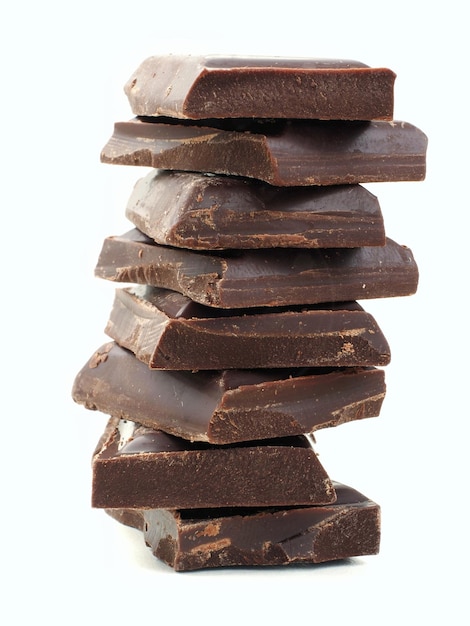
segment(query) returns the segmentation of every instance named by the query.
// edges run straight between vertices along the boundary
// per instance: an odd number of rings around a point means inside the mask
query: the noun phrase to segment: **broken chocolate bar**
[[[180,510],[105,509],[108,514],[121,523],[143,531],[145,542],[155,556],[178,571],[189,571],[205,568],[243,566],[275,566],[302,563],[316,564],[360,556],[374,555],[379,553],[381,529],[379,505],[350,487],[334,482],[337,498],[336,503],[324,506],[256,509]]]
[[[359,185],[320,187],[275,187],[253,179],[227,177],[186,172],[157,171],[153,171],[137,182],[126,208],[126,217],[141,231],[160,244],[202,250],[240,248],[295,247],[306,248],[355,247],[385,244],[383,217],[376,197]]]
[[[135,228],[120,237],[108,237],[104,241],[95,271],[96,276],[118,282],[145,284],[177,291],[202,304],[223,308],[240,308],[270,306],[287,306],[412,295],[416,291],[418,282],[418,269],[410,249],[387,239],[387,245],[345,249],[278,249],[218,252],[199,252],[159,245]]]
[[[139,286],[132,288],[118,289],[105,332],[120,345],[129,349],[141,360],[154,369],[189,370],[252,368],[355,366],[382,366],[390,363],[390,351],[388,343],[373,317],[355,302],[292,308],[269,307],[237,310],[206,307],[177,292],[149,286]]]
[[[242,117],[368,120],[377,119],[392,119],[393,111],[395,73],[386,68],[373,68],[353,60],[266,57],[182,56],[171,55],[147,57],[125,84],[124,89],[135,115],[158,116],[198,119],[211,117],[218,118]]]
[[[288,120],[263,121],[257,120],[222,121],[206,120],[199,125],[185,120],[174,121],[169,118],[136,118],[129,121],[116,123],[113,134],[101,152],[101,161],[107,163],[240,176],[258,179],[276,186],[334,185],[370,182],[415,181],[424,180],[427,138],[417,127],[405,122],[359,122]]]
[[[238,506],[277,506],[327,504],[336,501],[336,493],[331,482],[307,439],[302,436],[235,444],[228,446],[215,446],[205,443],[187,441],[168,434],[115,418],[111,418],[93,458],[92,505],[98,508],[160,508],[171,509],[212,508]]]
[[[322,428],[335,426],[354,420],[378,416],[386,391],[383,370],[372,368],[305,368],[184,372],[151,370],[126,349],[111,342],[102,346],[94,353],[75,378],[72,394],[74,400],[87,408],[132,421],[191,440],[222,444],[310,433]]]

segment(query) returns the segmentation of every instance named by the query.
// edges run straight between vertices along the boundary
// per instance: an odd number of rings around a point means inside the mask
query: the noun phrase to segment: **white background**
[[[468,430],[467,373],[468,211],[468,50],[464,3],[379,2],[235,2],[81,2],[74,4],[47,1],[18,3],[2,11],[1,61],[2,257],[2,496],[2,607],[8,624],[77,624],[161,622],[211,624],[234,618],[250,623],[277,624],[296,620],[333,624],[426,624],[433,620],[451,625],[468,624]],[[90,455],[107,419],[74,404],[70,394],[74,377],[93,351],[107,339],[103,333],[115,287],[92,276],[103,237],[129,229],[123,210],[134,183],[145,171],[99,164],[99,154],[116,121],[132,117],[122,86],[139,63],[154,53],[212,53],[350,58],[397,72],[395,118],[418,125],[429,137],[427,181],[420,183],[399,183],[368,186],[379,198],[389,236],[412,248],[422,274],[417,296],[362,303],[373,313],[391,345],[393,357],[387,372],[388,394],[380,417],[318,433],[317,450],[329,475],[362,491],[382,505],[383,537],[381,554],[340,565],[284,569],[211,571],[177,574],[153,558],[138,532],[127,529],[90,507]]]

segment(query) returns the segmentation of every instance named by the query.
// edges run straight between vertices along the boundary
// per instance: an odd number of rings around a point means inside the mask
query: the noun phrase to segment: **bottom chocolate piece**
[[[339,483],[334,483],[337,499],[334,504],[309,507],[246,509],[233,508],[212,510],[204,509],[170,511],[162,509],[143,510],[129,509],[106,509],[107,513],[121,523],[143,531],[145,541],[155,556],[179,572],[206,568],[244,566],[268,566],[296,564],[312,564],[377,554],[380,546],[380,507],[354,489]]]

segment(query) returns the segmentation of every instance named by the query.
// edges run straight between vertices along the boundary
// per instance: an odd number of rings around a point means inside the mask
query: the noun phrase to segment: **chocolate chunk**
[[[196,119],[212,117],[216,118],[239,117],[369,120],[374,119],[392,119],[395,75],[391,70],[384,68],[372,68],[362,63],[350,60],[266,57],[172,56],[148,57],[132,75],[123,88],[136,115],[165,116]]]
[[[92,505],[98,508],[160,508],[171,509],[212,508],[238,506],[276,506],[328,504],[336,500],[335,490],[307,439],[302,436],[236,444],[229,446],[216,446],[199,442],[191,442],[139,425],[111,418],[106,429],[106,438],[93,456]]]
[[[320,59],[268,57],[178,56],[151,56],[141,64],[125,84],[124,89],[135,115],[163,115],[188,119],[240,117],[256,117],[363,120],[392,119],[395,74],[387,68],[372,68],[357,61],[338,59]]]
[[[287,309],[274,307],[236,310],[230,309],[216,309],[196,303],[180,293],[153,287],[143,286],[116,290],[114,303],[105,332],[120,345],[129,349],[152,369],[191,370],[250,368],[354,366],[387,365],[390,361],[390,349],[384,336],[373,317],[355,302]]]
[[[138,181],[127,205],[126,216],[140,230],[160,244],[203,250],[241,248],[293,247],[310,248],[374,246],[385,244],[383,217],[376,197],[359,185],[320,187],[275,187],[253,179],[227,177],[186,172],[175,172],[157,169]]]
[[[236,566],[274,566],[300,563],[311,564],[333,561],[359,556],[374,555],[379,552],[381,531],[380,522],[380,506],[350,487],[334,482],[337,498],[334,504],[310,507],[249,509],[193,510],[175,510],[171,511],[160,509],[147,510],[107,509],[107,513],[121,523],[137,528],[143,532],[145,541],[155,556],[179,572],[206,568]]]
[[[424,179],[427,138],[419,129],[405,122],[359,122],[288,120],[262,121],[258,120],[224,121],[206,120],[198,124],[184,120],[175,121],[168,118],[136,118],[129,121],[116,123],[113,134],[101,153],[101,160],[105,163],[153,167],[157,168],[241,176],[258,179],[277,186],[334,185],[370,182],[416,181]]]
[[[223,308],[243,308],[263,306],[285,306],[411,295],[416,292],[418,281],[418,269],[410,250],[388,239],[386,245],[346,249],[278,249],[217,252],[199,252],[158,245],[138,230],[134,229],[119,237],[105,238],[95,271],[96,276],[118,282],[147,284],[177,291],[202,304]]]
[[[87,408],[132,421],[188,439],[222,444],[303,434],[355,420],[378,416],[386,391],[383,370],[372,368],[304,368],[184,372],[151,370],[127,350],[111,342],[100,347],[76,376],[72,393],[73,399]]]

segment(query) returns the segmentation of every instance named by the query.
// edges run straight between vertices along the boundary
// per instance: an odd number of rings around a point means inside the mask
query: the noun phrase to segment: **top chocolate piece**
[[[185,119],[224,118],[286,118],[335,120],[392,120],[393,112],[395,74],[390,69],[369,67],[363,63],[352,60],[267,57],[182,56],[153,56],[145,60],[130,77],[124,88],[134,114],[145,116],[166,116]]]

